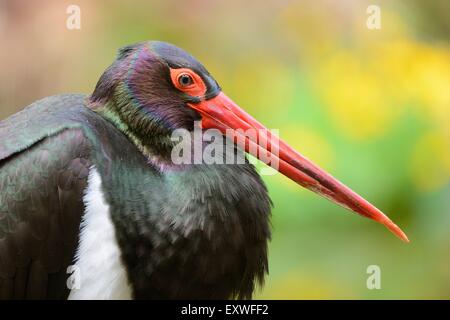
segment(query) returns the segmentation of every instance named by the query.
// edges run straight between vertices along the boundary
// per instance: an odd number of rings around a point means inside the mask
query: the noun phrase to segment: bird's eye
[[[186,73],[181,73],[178,78],[178,83],[181,85],[179,86],[186,87],[192,85],[194,81],[190,75]]]
[[[170,68],[170,78],[174,87],[179,90],[191,96],[196,97],[200,97],[206,94],[207,88],[204,82],[201,77],[197,73],[190,69],[186,68]]]

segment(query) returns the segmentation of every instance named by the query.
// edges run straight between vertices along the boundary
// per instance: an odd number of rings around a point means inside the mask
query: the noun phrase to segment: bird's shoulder
[[[84,95],[58,95],[38,101],[0,123],[0,217],[0,298],[65,298],[69,292],[66,283],[68,266],[72,264],[77,245],[81,219],[84,212],[83,196],[87,186],[90,169],[95,165],[105,182],[107,190],[109,182],[117,180],[117,175],[112,174],[118,164],[124,165],[129,161],[131,168],[144,167],[146,163],[142,155],[123,134],[110,123],[86,107]]]
[[[2,139],[0,142],[0,161],[23,151],[46,138],[58,134],[66,129],[77,128],[82,128],[91,121],[99,121],[94,113],[89,111],[86,107],[85,101],[86,97],[80,94],[64,94],[44,98],[33,103],[26,107],[21,111],[0,122],[0,135]]]

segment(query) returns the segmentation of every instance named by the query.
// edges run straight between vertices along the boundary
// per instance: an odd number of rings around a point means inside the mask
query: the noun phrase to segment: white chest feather
[[[84,197],[85,211],[81,226],[80,239],[79,245],[76,256],[76,266],[79,272],[79,288],[71,290],[69,299],[131,299],[131,288],[128,282],[126,271],[121,259],[120,250],[116,238],[115,229],[111,220],[110,215],[109,205],[105,200],[101,187],[102,183],[100,175],[96,169],[92,168],[89,176],[87,189]]]

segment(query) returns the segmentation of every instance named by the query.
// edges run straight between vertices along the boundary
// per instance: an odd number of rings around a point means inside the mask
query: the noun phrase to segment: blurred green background
[[[279,129],[281,137],[379,207],[404,229],[411,241],[410,245],[403,243],[380,225],[352,214],[302,189],[279,174],[265,177],[275,206],[273,213],[273,239],[270,245],[270,274],[256,298],[292,299],[305,298],[313,299],[450,298],[450,2],[444,0],[416,1],[326,1],[236,1],[60,1],[0,0],[0,120],[37,99],[62,92],[91,93],[102,71],[112,62],[119,47],[142,40],[155,39],[171,42],[185,49],[201,60],[219,82],[226,93],[268,127]],[[76,3],[81,9],[81,30],[66,29],[67,6]],[[381,30],[368,30],[366,8],[373,3],[381,7]],[[381,269],[381,290],[369,290],[366,285],[368,265],[378,265]]]

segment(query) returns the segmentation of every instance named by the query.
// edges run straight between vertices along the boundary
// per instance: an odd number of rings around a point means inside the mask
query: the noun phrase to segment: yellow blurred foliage
[[[316,274],[308,273],[307,270],[299,270],[295,272],[291,272],[279,279],[273,280],[269,287],[260,296],[254,297],[258,299],[283,299],[287,300],[302,299],[318,300],[321,299],[332,299],[338,295],[347,295],[346,292],[345,286],[339,286],[330,279],[322,274]]]
[[[424,191],[434,191],[450,183],[450,150],[448,142],[444,138],[443,136],[435,132],[426,134],[420,138],[413,151],[411,159],[410,172],[412,180],[417,189]]]
[[[234,98],[252,114],[267,114],[267,110],[276,110],[276,112],[285,113],[287,109],[291,106],[294,92],[294,83],[286,65],[271,58],[265,55],[241,60],[238,64],[233,67],[233,71],[230,82],[232,87],[230,88]]]
[[[450,57],[448,49],[421,43],[405,40],[398,41],[372,44],[358,50],[350,50],[342,48],[320,64],[316,79],[316,87],[320,92],[334,122],[343,133],[354,139],[366,139],[387,134],[389,129],[395,124],[398,117],[404,114],[408,107],[417,108],[424,118],[428,118],[445,131],[450,121]]]

